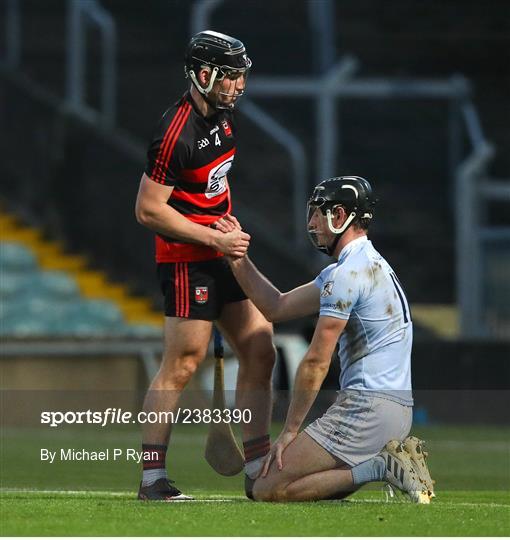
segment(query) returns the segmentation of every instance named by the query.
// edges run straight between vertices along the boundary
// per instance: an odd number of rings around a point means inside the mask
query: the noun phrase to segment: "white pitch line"
[[[38,494],[71,495],[96,496],[123,497],[127,496],[135,498],[136,492],[125,491],[121,492],[109,491],[96,491],[74,490],[47,490],[6,488],[0,490],[1,494],[15,493]],[[243,497],[238,497],[234,496],[230,498],[216,497],[192,499],[193,500],[181,500],[171,501],[180,503],[189,502],[197,503],[202,502],[234,502],[248,500]]]
[[[452,502],[434,501],[430,503],[430,506],[450,506],[485,507],[499,507],[510,508],[510,504],[494,503],[488,503]],[[400,504],[413,505],[412,501],[388,501],[372,499],[352,499],[345,502],[354,503],[361,503],[384,504]]]
[[[72,490],[45,490],[17,488],[4,488],[0,490],[0,493],[21,493],[54,494],[77,495],[82,495],[101,496],[106,495],[114,497],[121,496],[133,495],[133,492],[98,491]]]
[[[99,496],[122,497],[127,496],[134,497],[136,492],[126,491],[117,492],[113,491],[95,491],[73,490],[45,490],[29,489],[5,488],[0,490],[0,493],[56,494],[61,495],[76,495]],[[472,507],[481,507],[510,508],[510,504],[494,503],[486,503],[482,502],[478,503],[464,502],[445,502],[436,500],[431,503],[431,506],[448,506],[455,507],[459,506]],[[190,502],[193,503],[234,502],[246,502],[247,498],[240,496],[234,496],[227,498],[221,496],[215,497],[208,497],[210,498],[175,501],[172,502],[186,503]],[[412,505],[411,501],[387,501],[367,498],[361,499],[355,499],[345,500],[349,503],[390,504],[401,504]],[[330,504],[339,504],[335,501],[330,501]],[[322,503],[327,501],[318,501]]]

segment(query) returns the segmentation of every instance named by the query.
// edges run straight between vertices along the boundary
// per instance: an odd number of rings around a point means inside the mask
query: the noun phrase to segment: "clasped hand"
[[[241,258],[245,256],[248,250],[250,239],[250,235],[242,231],[242,228],[238,220],[233,215],[227,214],[215,222],[213,226],[217,230],[223,233],[217,240],[219,250],[225,254],[225,256],[233,258]]]

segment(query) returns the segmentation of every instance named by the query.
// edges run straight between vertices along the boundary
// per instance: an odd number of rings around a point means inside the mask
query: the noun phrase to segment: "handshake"
[[[222,233],[214,236],[214,243],[213,247],[231,259],[243,258],[247,253],[251,236],[243,231],[238,219],[229,214],[227,214],[212,224],[212,228]]]

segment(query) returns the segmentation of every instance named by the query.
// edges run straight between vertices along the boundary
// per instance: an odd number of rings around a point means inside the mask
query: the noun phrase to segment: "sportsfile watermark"
[[[262,392],[249,392],[240,396],[233,390],[225,391],[225,408],[213,404],[213,392],[189,391],[183,395],[176,409],[167,406],[161,414],[143,408],[144,391],[75,391],[1,390],[2,449],[0,460],[3,486],[44,485],[51,489],[68,489],[72,486],[82,486],[87,489],[100,489],[114,485],[130,488],[139,481],[140,462],[145,459],[141,442],[145,429],[151,430],[150,423],[167,423],[171,429],[168,463],[171,471],[178,471],[180,480],[199,490],[211,467],[205,457],[208,440],[215,443],[210,447],[218,456],[231,455],[234,436],[240,449],[246,425],[255,425],[261,421],[259,406],[269,398]],[[416,390],[409,434],[422,440],[438,497],[445,491],[508,491],[510,487],[510,419],[508,409],[510,390],[461,391],[433,390]],[[319,439],[331,449],[353,440],[352,452],[365,452],[365,439],[375,433],[363,427],[375,419],[368,411],[383,412],[391,407],[385,421],[394,423],[393,412],[398,403],[367,399],[362,402],[364,413],[357,419],[350,410],[360,400],[332,392],[320,391],[302,428],[311,425],[334,405],[332,431],[321,431]],[[272,444],[280,432],[293,394],[289,391],[276,391],[271,394]],[[209,433],[227,432],[225,422],[230,422],[233,434],[229,439],[229,452]],[[175,394],[160,392],[159,398],[177,399]],[[238,405],[239,398],[251,405]],[[380,489],[379,485],[369,485],[369,489]],[[218,486],[211,480],[211,491]],[[347,410],[347,426],[343,413]],[[343,437],[347,428],[350,436]]]
[[[215,409],[179,408],[175,411],[169,411],[149,412],[141,411],[135,414],[130,411],[126,411],[119,408],[107,408],[101,411],[94,411],[90,409],[82,411],[42,411],[40,417],[40,424],[52,427],[58,427],[62,425],[88,424],[103,427],[111,425],[144,424],[180,423],[185,424],[218,424],[222,423],[233,424],[249,424],[252,419],[252,413],[250,409]]]
[[[102,450],[94,450],[83,448],[61,448],[57,450],[53,450],[46,448],[40,448],[40,461],[52,464],[59,462],[70,462],[85,461],[90,462],[113,461],[131,461],[139,464],[146,460],[158,460],[158,452],[140,451],[134,448],[106,448]]]

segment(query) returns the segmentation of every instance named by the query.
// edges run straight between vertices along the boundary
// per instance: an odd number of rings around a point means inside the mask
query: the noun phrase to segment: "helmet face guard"
[[[307,230],[309,238],[313,246],[320,251],[324,253],[328,252],[327,246],[319,241],[319,234],[323,231],[319,231],[316,224],[312,225],[311,222],[314,217],[314,213],[318,212],[318,215],[323,216],[322,212],[319,206],[314,205],[310,200],[307,206]]]
[[[318,199],[309,199],[307,207],[307,229],[310,240],[316,249],[329,255],[332,254],[341,236],[348,228],[356,216],[356,212],[351,212],[341,227],[337,228],[333,225],[333,220],[335,209],[342,205],[339,204],[331,205],[327,201]],[[326,226],[329,231],[335,235],[333,241],[328,244],[320,240],[318,236],[324,236],[326,231]],[[316,221],[323,221],[317,229],[317,223],[311,224],[313,217]]]
[[[222,78],[217,80],[222,81],[226,79],[229,81],[229,87],[226,91],[224,87],[218,93],[218,97],[216,101],[216,109],[233,109],[236,103],[244,94],[251,65],[250,59],[248,59],[249,66],[241,70],[236,69],[220,70],[223,74]],[[237,81],[240,77],[244,79],[243,90],[237,90]]]
[[[201,68],[208,68],[210,72],[210,77],[209,82],[206,87],[202,86],[197,79],[197,75],[194,70],[189,70],[188,75],[195,87],[204,97],[211,106],[216,109],[233,109],[238,99],[244,95],[244,90],[251,65],[251,61],[247,59],[249,64],[247,68],[237,69],[227,66],[213,66],[210,64],[203,64]],[[218,91],[215,101],[210,95],[215,83],[223,81],[227,79],[230,83],[228,89],[225,89],[223,84],[223,89]],[[237,80],[242,77],[245,82],[241,91],[237,90]]]
[[[193,37],[188,46],[185,57],[185,74],[211,107],[215,109],[233,109],[237,100],[243,95],[247,77],[252,64],[246,53],[244,45],[238,40],[227,35],[212,31],[204,31]],[[201,69],[208,69],[210,74],[207,86],[202,86],[197,78]],[[223,84],[215,95],[211,95],[215,82],[230,81],[229,85]],[[243,90],[237,90],[237,79],[244,77]]]
[[[333,253],[340,238],[351,225],[356,217],[367,219],[373,219],[373,208],[376,202],[370,184],[364,179],[360,177],[338,177],[326,180],[317,185],[307,205],[307,229],[310,240],[316,249],[329,255]],[[337,228],[333,223],[335,208],[342,207],[348,215],[341,227]],[[328,230],[335,235],[332,241],[327,244],[324,237]]]

